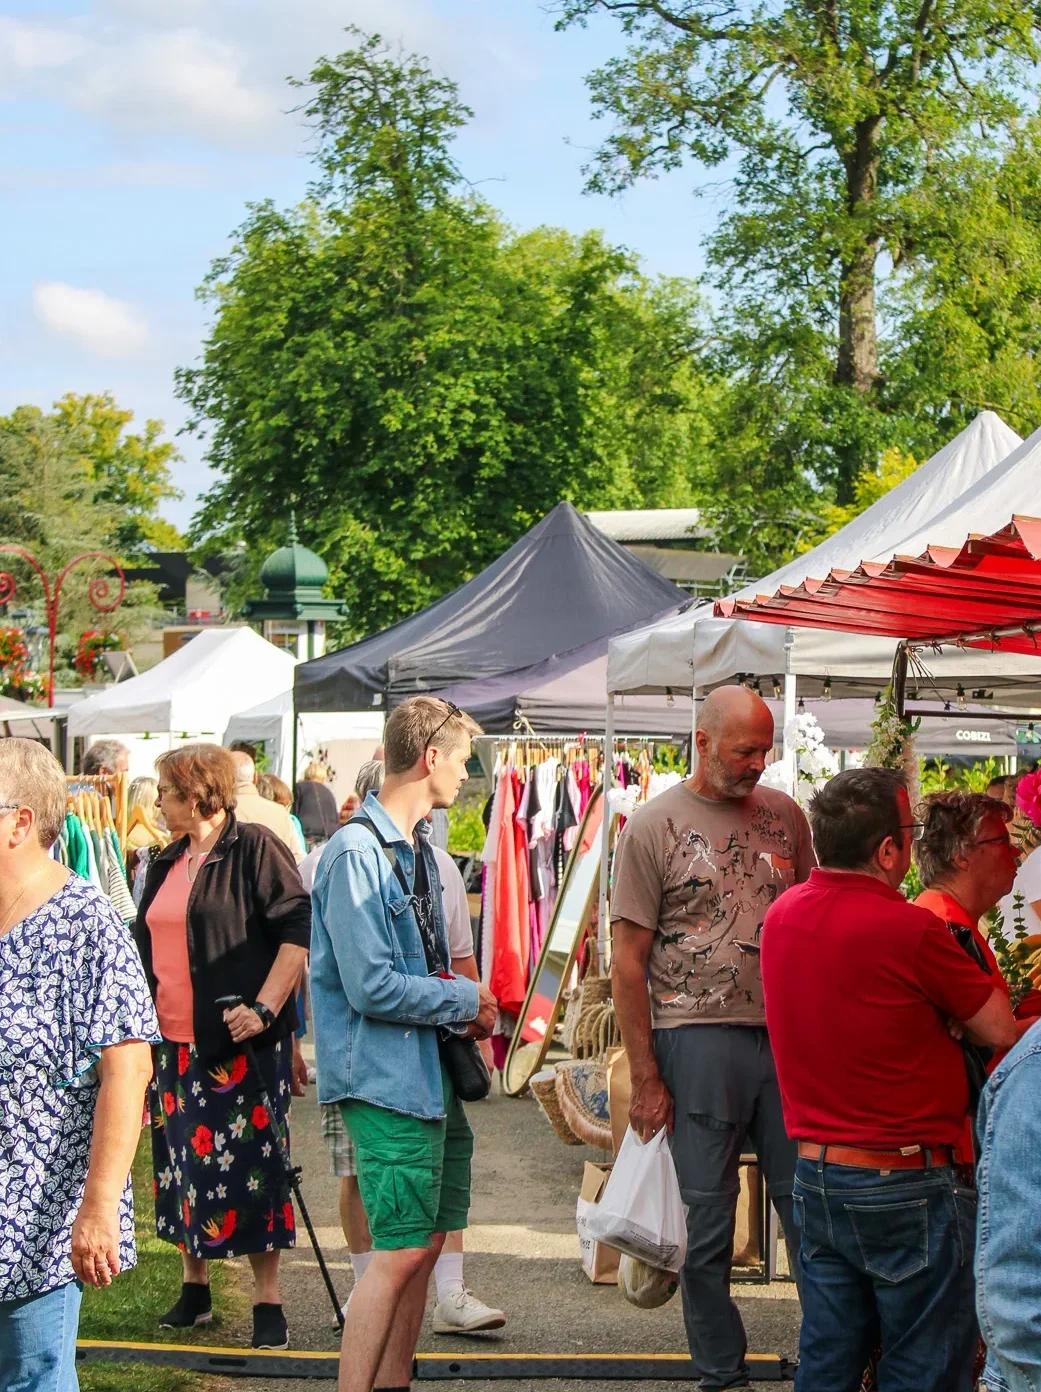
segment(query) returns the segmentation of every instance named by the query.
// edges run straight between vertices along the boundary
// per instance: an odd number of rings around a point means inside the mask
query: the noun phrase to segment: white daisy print
[[[221,1171],[227,1171],[234,1161],[234,1157],[231,1151],[224,1151],[218,1158],[218,1164]]]
[[[158,1176],[161,1188],[168,1189],[172,1183],[173,1177],[171,1170],[168,1166]]]
[[[240,1140],[247,1123],[245,1117],[240,1113],[230,1125],[230,1131],[235,1140]]]
[[[224,1148],[226,1141],[225,1133],[216,1133],[213,1138],[214,1146],[218,1151]]]
[[[216,1187],[216,1194],[219,1199],[224,1199],[227,1194],[227,1190],[226,1186],[222,1184],[218,1184]]]
[[[270,1156],[272,1151],[272,1147],[270,1142],[265,1142],[262,1147],[262,1154],[265,1158]]]

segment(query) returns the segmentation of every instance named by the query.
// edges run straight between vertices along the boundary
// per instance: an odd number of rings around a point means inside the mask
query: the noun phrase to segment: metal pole
[[[598,963],[601,976],[605,973],[608,952],[609,928],[607,917],[611,823],[612,819],[609,796],[613,781],[613,743],[615,707],[615,693],[608,693],[605,720],[603,773],[603,813],[599,889],[599,908],[597,924]]]
[[[786,638],[784,646],[785,659],[784,708],[784,727],[782,743],[782,753],[790,786],[790,793],[793,798],[797,797],[798,783],[797,754],[789,739],[789,726],[796,716],[797,700],[797,678],[793,671],[793,652],[795,641],[795,630],[789,627],[786,631]]]
[[[298,716],[297,712],[295,678],[292,693],[292,727],[291,750],[291,774],[289,783],[295,799],[296,793],[298,749]]]

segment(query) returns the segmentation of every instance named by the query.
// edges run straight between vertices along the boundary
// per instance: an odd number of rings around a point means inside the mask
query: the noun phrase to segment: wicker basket
[[[563,1021],[563,1040],[568,1052],[577,1058],[594,1056],[596,1035],[591,1023],[599,1015],[603,1007],[611,998],[611,978],[587,974],[572,993],[568,1000]]]
[[[556,1084],[556,1075],[554,1070],[546,1070],[534,1075],[530,1081],[531,1090],[544,1114],[560,1140],[567,1145],[579,1145],[583,1143],[570,1128],[564,1118],[557,1095]]]
[[[609,1113],[606,1063],[602,1060],[569,1060],[557,1066],[555,1085],[556,1097],[563,1120],[571,1132],[583,1143],[601,1149],[613,1151],[613,1144]]]

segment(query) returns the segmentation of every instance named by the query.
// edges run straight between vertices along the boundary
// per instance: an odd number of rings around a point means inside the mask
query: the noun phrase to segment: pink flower
[[[1019,782],[1016,791],[1016,804],[1020,811],[1037,827],[1041,828],[1041,772],[1025,775]]]

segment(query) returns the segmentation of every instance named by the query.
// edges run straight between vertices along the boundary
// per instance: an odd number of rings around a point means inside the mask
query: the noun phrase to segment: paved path
[[[557,1140],[532,1099],[512,1099],[497,1093],[467,1110],[477,1139],[474,1166],[472,1223],[466,1237],[466,1284],[488,1303],[503,1308],[509,1320],[503,1331],[480,1338],[434,1336],[427,1321],[420,1341],[420,1351],[512,1353],[641,1353],[686,1351],[678,1296],[662,1309],[646,1311],[631,1307],[615,1286],[593,1286],[579,1264],[574,1214],[585,1159],[605,1158],[585,1147],[567,1147]],[[308,1098],[293,1104],[293,1155],[303,1165],[305,1198],[340,1295],[345,1299],[351,1287],[351,1274],[336,1209],[336,1188],[320,1133],[318,1111],[311,1088]],[[283,1294],[294,1349],[335,1349],[338,1344],[330,1303],[300,1223],[301,1246],[285,1255]],[[782,1280],[769,1286],[736,1286],[752,1351],[796,1356],[799,1312],[791,1283]],[[490,1392],[517,1387],[518,1383],[447,1382],[430,1383],[431,1392]],[[235,1382],[245,1392],[299,1392],[304,1383],[263,1380]],[[664,1382],[612,1383],[612,1387],[658,1392],[684,1385]],[[546,1386],[589,1392],[593,1384],[554,1382]],[[234,1331],[245,1344],[245,1329]]]

